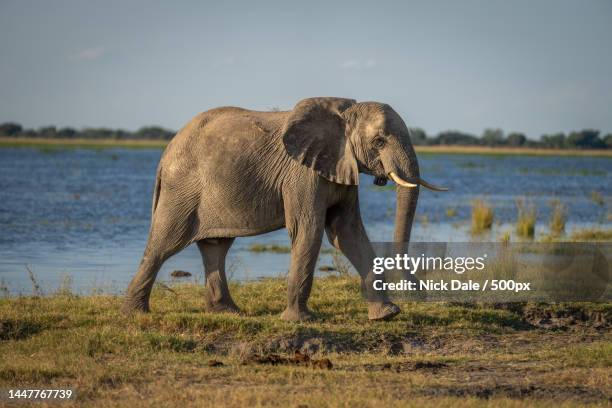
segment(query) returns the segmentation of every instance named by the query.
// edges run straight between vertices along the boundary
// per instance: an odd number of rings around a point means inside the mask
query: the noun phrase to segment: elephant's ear
[[[356,100],[339,98],[309,98],[298,102],[291,112],[282,130],[284,146],[287,152],[293,159],[310,168],[326,179],[336,183],[348,185],[357,185],[359,181],[357,162],[352,147],[345,134],[345,123],[341,115],[343,111],[355,104]]]

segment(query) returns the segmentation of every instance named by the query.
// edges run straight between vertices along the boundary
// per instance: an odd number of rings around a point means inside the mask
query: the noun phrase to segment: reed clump
[[[567,217],[567,207],[557,199],[551,201],[551,215],[549,223],[549,228],[551,236],[559,236],[565,234],[565,229]]]
[[[600,206],[603,206],[605,202],[603,197],[601,193],[595,190],[593,190],[590,195],[591,201]]]
[[[510,231],[505,231],[500,237],[500,242],[507,245],[508,244],[511,242],[511,235]]]
[[[516,202],[518,210],[518,217],[516,227],[516,231],[518,236],[522,238],[528,238],[532,239],[535,235],[535,228],[537,216],[537,211],[536,206],[530,203],[526,203],[525,200],[520,199]]]
[[[494,212],[491,206],[483,200],[477,199],[472,202],[471,229],[472,234],[479,234],[491,229],[493,223],[494,217]]]

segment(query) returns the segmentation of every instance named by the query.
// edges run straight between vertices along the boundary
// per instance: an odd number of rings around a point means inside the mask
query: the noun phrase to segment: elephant
[[[256,111],[235,107],[220,107],[198,114],[169,142],[159,162],[153,196],[152,219],[145,250],[138,270],[128,287],[122,308],[124,313],[148,312],[150,294],[157,274],[164,261],[192,243],[196,243],[202,256],[205,273],[205,311],[241,313],[230,294],[225,273],[225,258],[235,238],[256,235],[287,228],[291,243],[291,259],[287,282],[287,305],[280,318],[287,321],[311,320],[313,316],[307,305],[324,231],[332,245],[344,254],[359,273],[362,286],[367,292],[368,319],[373,320],[390,319],[400,312],[399,307],[390,301],[384,293],[373,293],[372,282],[380,277],[371,271],[375,254],[362,222],[358,197],[359,172],[373,175],[375,184],[384,185],[390,177],[397,185],[394,242],[409,242],[420,186],[435,190],[445,190],[427,182],[420,177],[417,159],[405,122],[388,104],[374,102],[357,102],[354,98],[316,97],[300,100],[291,111]]]

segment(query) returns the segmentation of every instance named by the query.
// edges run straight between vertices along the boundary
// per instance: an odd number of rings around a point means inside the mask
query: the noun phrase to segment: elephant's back
[[[203,188],[214,190],[221,186],[227,186],[223,192],[241,196],[252,188],[280,191],[280,173],[286,168],[290,159],[284,150],[279,130],[284,122],[284,112],[260,112],[234,107],[222,107],[198,114],[176,135],[168,145],[161,159],[161,176],[167,186],[197,183]],[[237,186],[241,191],[235,191],[229,184]]]
[[[263,112],[228,106],[216,108],[196,115],[173,139],[167,148],[168,152],[179,151],[185,154],[191,153],[209,161],[223,161],[229,158],[237,159],[242,156],[260,148],[259,145],[265,145],[271,143],[284,123],[286,112]]]

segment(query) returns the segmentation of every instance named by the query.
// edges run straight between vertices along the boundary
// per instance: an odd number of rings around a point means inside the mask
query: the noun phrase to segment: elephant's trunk
[[[395,223],[394,242],[400,244],[409,242],[419,194],[419,188],[420,174],[418,162],[413,148],[410,146],[405,149],[407,155],[396,161],[397,164],[391,169],[396,170],[402,175],[398,177],[393,171],[389,171],[390,177],[397,183],[396,192],[396,212]],[[405,177],[412,181],[412,184],[400,178]]]
[[[396,204],[396,213],[395,222],[394,243],[410,242],[410,236],[418,199],[419,191],[419,187],[408,188],[397,185]]]
[[[421,178],[416,154],[412,146],[408,145],[391,151],[400,151],[404,154],[398,154],[394,155],[388,154],[382,157],[383,166],[387,174],[397,185],[394,242],[400,244],[409,242],[418,199],[420,186],[436,191],[446,191],[446,188],[436,186],[428,182]]]
[[[417,174],[413,178],[414,182],[408,182],[399,177],[394,173],[390,171],[390,176],[397,184],[396,216],[395,225],[394,242],[398,243],[409,242],[411,230],[413,222],[417,204],[419,192],[419,184],[433,191],[447,191],[447,188],[439,187],[431,184],[422,179],[418,175],[418,167],[412,172]]]

